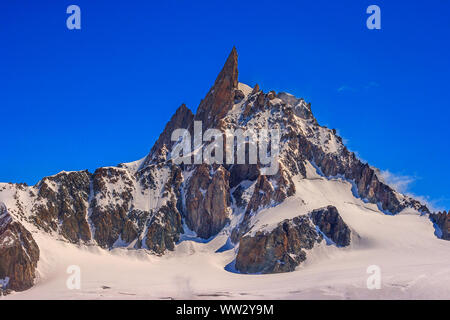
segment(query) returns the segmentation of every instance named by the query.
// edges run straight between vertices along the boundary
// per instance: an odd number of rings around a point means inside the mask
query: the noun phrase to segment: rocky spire
[[[224,66],[216,79],[214,84],[206,96],[199,105],[195,119],[203,122],[203,130],[214,127],[220,119],[222,119],[233,106],[235,91],[238,86],[237,51],[234,46],[226,61]],[[155,159],[159,161],[164,158],[163,152],[170,149],[172,146],[171,135],[174,130],[182,128],[187,129],[191,131],[194,118],[193,113],[183,103],[177,110],[168,123],[151,150],[143,164],[143,168]]]
[[[145,166],[150,163],[154,158],[158,158],[159,154],[163,150],[165,145],[167,149],[171,148],[173,143],[171,139],[172,132],[176,129],[187,129],[189,130],[192,126],[194,116],[191,110],[187,108],[184,102],[176,111],[175,113],[167,124],[165,128],[152,148],[144,163]]]
[[[233,104],[235,91],[238,87],[238,75],[237,60],[238,58],[236,49],[234,46],[227,59],[223,68],[219,74],[213,86],[209,91],[206,96],[201,102],[196,113],[195,120],[203,121],[203,128],[205,129],[210,128],[217,124],[218,120],[222,119],[228,112],[232,108]]]

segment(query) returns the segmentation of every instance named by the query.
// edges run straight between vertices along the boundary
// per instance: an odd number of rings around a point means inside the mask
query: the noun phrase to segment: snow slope
[[[291,273],[259,275],[246,275],[233,272],[232,265],[237,248],[219,251],[228,241],[227,229],[207,243],[185,240],[178,244],[175,251],[160,257],[151,254],[144,250],[129,250],[125,248],[117,248],[109,251],[93,246],[78,246],[59,241],[48,235],[34,230],[33,235],[41,250],[41,258],[38,265],[38,277],[36,286],[25,292],[11,294],[1,299],[237,299],[427,299],[450,299],[450,242],[438,239],[434,234],[434,228],[428,217],[410,209],[394,216],[383,214],[375,204],[369,204],[354,196],[351,183],[340,178],[328,179],[317,173],[312,165],[308,165],[308,179],[295,178],[297,193],[278,206],[263,210],[254,217],[255,229],[269,229],[285,218],[292,218],[323,206],[332,205],[337,207],[342,217],[352,230],[352,244],[346,248],[338,248],[324,242],[307,253],[307,260]],[[69,275],[65,272],[70,264],[81,267],[81,290],[70,290],[65,286]],[[368,277],[367,268],[372,265],[380,266],[382,289],[368,290],[366,283]]]

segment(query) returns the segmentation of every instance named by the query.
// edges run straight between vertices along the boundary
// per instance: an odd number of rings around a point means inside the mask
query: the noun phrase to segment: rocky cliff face
[[[332,206],[328,206],[328,207],[315,210],[310,213],[311,220],[325,236],[338,246],[344,247],[350,244],[351,237],[351,232],[349,228],[340,216],[338,211],[336,207]]]
[[[77,243],[81,241],[85,242],[91,239],[90,230],[86,218],[89,204],[88,203],[90,191],[90,182],[91,174],[85,170],[81,172],[61,173],[51,177],[44,178],[37,186],[37,196],[35,204],[32,210],[33,215],[32,218],[36,225],[47,231],[51,231],[60,232],[63,237],[73,243]]]
[[[237,102],[238,101],[243,99],[243,95],[241,91],[238,91],[238,75],[237,52],[234,47],[232,51],[227,59],[223,68],[219,74],[213,86],[201,102],[195,116],[195,120],[202,121],[204,128],[216,128],[220,121],[224,118],[234,105],[235,97]]]
[[[0,279],[2,284],[0,291],[5,290],[9,290],[20,291],[25,290],[33,286],[36,273],[36,269],[39,258],[40,251],[30,232],[24,228],[22,224],[14,220],[8,212],[6,206],[0,202]]]
[[[435,214],[431,214],[430,217],[433,222],[437,225],[439,229],[440,237],[445,240],[450,240],[450,214],[445,211],[444,212],[440,212]]]
[[[332,244],[343,247],[350,245],[351,233],[349,228],[342,219],[337,209],[333,206],[329,206],[315,210],[308,215],[299,216],[293,219],[283,221],[277,225],[277,227],[270,231],[258,231],[253,235],[245,235],[240,239],[239,248],[235,265],[237,270],[244,273],[274,273],[294,271],[297,266],[302,262],[306,260],[306,250],[310,250],[317,244],[323,240],[323,235],[332,240]]]
[[[174,250],[175,244],[179,240],[181,232],[183,233],[181,210],[182,205],[181,200],[181,187],[183,179],[181,171],[177,166],[173,166],[171,169],[169,178],[165,184],[163,191],[163,196],[166,200],[159,208],[149,221],[145,243],[147,248],[159,254],[163,254],[167,250]]]
[[[306,259],[306,250],[312,249],[314,245],[323,239],[307,217],[302,216],[282,222],[273,230],[269,232],[258,232],[253,236],[245,236],[241,238],[235,266],[237,270],[243,273],[274,273],[294,271],[297,266]]]
[[[227,222],[230,211],[229,207],[230,203],[229,172],[221,166],[214,169],[204,163],[196,168],[188,182],[186,193],[186,214],[185,214],[187,226],[192,230],[196,232],[199,237],[208,238],[216,234],[224,227]]]
[[[146,249],[156,254],[163,254],[168,250],[173,250],[184,232],[194,232],[199,237],[208,239],[222,232],[228,235],[234,244],[240,244],[236,265],[241,272],[278,272],[291,271],[306,258],[306,252],[324,235],[340,247],[350,244],[350,231],[334,207],[319,208],[308,216],[283,222],[271,232],[251,235],[255,217],[261,210],[279,205],[297,193],[294,180],[307,178],[307,167],[314,166],[326,178],[337,177],[353,182],[355,195],[370,203],[378,204],[381,210],[395,214],[406,208],[413,208],[423,213],[429,213],[428,209],[418,201],[397,192],[383,181],[376,169],[362,162],[346,148],[336,131],[319,125],[313,114],[310,103],[286,93],[263,92],[257,84],[253,89],[238,82],[237,53],[234,47],[221,71],[195,114],[183,104],[177,109],[147,156],[141,160],[112,167],[99,168],[93,173],[86,171],[61,173],[43,179],[35,186],[0,184],[0,200],[7,202],[11,216],[25,220],[41,232],[50,233],[71,243],[97,245],[107,249],[118,247],[134,249]],[[192,134],[195,121],[202,121],[202,133],[211,128],[222,130],[252,130],[259,134],[262,129],[278,129],[281,134],[277,162],[279,169],[274,175],[262,175],[265,165],[258,159],[257,163],[249,164],[249,157],[255,154],[247,147],[245,152],[246,164],[175,164],[171,158],[171,151],[178,142],[171,139],[174,129],[186,129]],[[7,261],[0,255],[0,262],[14,270],[26,270],[27,282],[14,286],[18,291],[29,286],[37,251],[27,232],[16,223],[8,232],[28,240],[31,260],[27,262],[21,261],[19,247],[8,253],[12,258]],[[448,234],[448,214],[433,217],[444,231],[444,240]]]
[[[137,237],[137,232],[129,218],[128,214],[131,209],[131,202],[135,191],[133,181],[126,170],[118,168],[101,168],[96,170],[93,176],[93,198],[91,202],[91,209],[90,218],[93,228],[94,238],[99,245],[105,248],[112,247],[116,241],[123,241],[127,244]],[[109,200],[114,198],[114,201]]]

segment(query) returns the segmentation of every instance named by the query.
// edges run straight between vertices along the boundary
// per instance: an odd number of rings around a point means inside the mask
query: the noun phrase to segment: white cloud
[[[384,183],[390,186],[397,191],[410,197],[417,200],[428,207],[432,212],[442,211],[445,209],[438,205],[439,200],[434,199],[434,200],[427,196],[423,196],[417,195],[409,191],[410,186],[416,181],[417,181],[417,177],[395,174],[387,170],[381,171],[377,169],[376,171],[379,179]]]
[[[407,193],[408,191],[408,187],[417,180],[415,177],[410,177],[412,176],[394,174],[388,170],[378,171],[378,175],[381,180],[385,183],[392,187],[397,191],[401,193]]]
[[[425,204],[431,212],[438,212],[443,211],[446,209],[444,208],[438,204],[439,200],[433,200],[429,198],[431,197],[425,196],[419,196],[411,193],[407,193],[407,196],[417,200],[423,204]]]
[[[353,91],[355,91],[355,89],[351,87],[346,85],[343,85],[337,89],[338,92]]]

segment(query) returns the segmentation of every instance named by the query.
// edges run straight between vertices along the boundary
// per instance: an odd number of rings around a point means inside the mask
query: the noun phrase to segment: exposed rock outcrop
[[[445,240],[450,240],[450,213],[443,211],[444,212],[440,212],[433,214],[430,215],[431,220],[438,226],[439,230],[442,234],[441,233],[441,238]]]
[[[325,236],[331,240],[338,246],[344,247],[349,245],[351,240],[351,232],[349,228],[343,220],[340,215],[336,207],[332,206],[328,206],[328,207],[315,210],[310,213],[310,216],[313,222],[320,230]]]
[[[192,230],[196,232],[199,237],[208,238],[218,233],[225,225],[228,221],[230,198],[229,180],[230,176],[229,172],[224,167],[219,166],[214,169],[206,164],[202,164],[197,167],[188,182],[186,193],[186,222],[188,227]]]
[[[8,212],[6,206],[0,202],[0,279],[2,283],[2,287],[0,291],[7,289],[17,291],[22,291],[28,289],[33,286],[34,282],[37,264],[40,253],[39,249],[30,232],[24,228],[22,224],[12,218]]]
[[[232,188],[236,186],[241,182],[244,180],[247,180],[254,181],[258,178],[260,174],[258,166],[255,164],[241,164],[239,165],[235,165],[231,166],[230,173],[230,187]]]
[[[177,242],[179,241],[181,233],[183,233],[183,228],[181,210],[182,206],[181,195],[181,187],[183,180],[180,168],[176,166],[172,166],[169,178],[164,186],[163,197],[168,200],[164,203],[151,218],[148,225],[145,244],[148,249],[158,254],[163,254],[167,250],[173,251]]]
[[[138,236],[136,228],[129,220],[128,214],[131,209],[131,202],[133,198],[134,185],[132,180],[125,169],[110,167],[102,168],[96,170],[93,176],[93,194],[94,198],[92,198],[90,219],[95,231],[94,238],[101,247],[110,248],[119,239],[129,243]]]
[[[265,207],[279,204],[286,199],[286,198],[295,194],[295,186],[291,179],[291,175],[286,172],[283,168],[280,168],[276,175],[270,176],[260,175],[256,182],[254,191],[247,208],[247,214],[251,214],[252,212],[256,212],[260,209]]]
[[[146,240],[145,242],[148,249],[158,254],[163,254],[167,250],[173,251],[175,248],[175,243],[179,241],[180,235],[183,231],[181,214],[179,212],[175,206],[174,208],[173,202],[168,202],[167,205],[162,206],[154,216],[151,221],[147,230]]]
[[[294,271],[297,266],[302,262],[306,260],[306,250],[312,249],[314,245],[322,241],[322,234],[333,241],[336,246],[348,246],[350,243],[351,232],[349,228],[342,219],[337,209],[333,205],[328,207],[315,210],[307,215],[300,216],[290,220],[285,220],[277,225],[272,231],[259,231],[252,235],[245,235],[240,239],[238,252],[235,265],[237,270],[244,273],[274,273]]]
[[[292,175],[286,171],[285,167],[281,166],[276,174],[272,176],[258,175],[254,185],[252,194],[248,202],[242,200],[242,195],[243,189],[240,187],[236,189],[233,195],[235,197],[236,203],[239,207],[245,207],[245,214],[241,223],[232,231],[231,239],[233,243],[237,243],[242,235],[251,229],[250,221],[251,217],[259,211],[264,208],[277,205],[283,202],[286,198],[295,194],[295,186],[292,180]],[[244,175],[241,181],[247,180]]]
[[[91,235],[86,217],[88,212],[91,174],[87,171],[81,171],[79,172],[63,172],[51,177],[47,177],[40,181],[38,185],[38,192],[36,204],[32,210],[33,214],[32,219],[37,226],[47,231],[59,231],[62,236],[73,243],[86,242],[91,239]]]
[[[259,231],[253,236],[245,236],[241,238],[235,266],[237,270],[243,273],[277,273],[294,271],[297,266],[306,259],[306,250],[312,249],[314,245],[322,240],[322,236],[318,232],[307,216],[301,216],[290,220],[286,220],[281,223],[273,230],[269,232]]]

